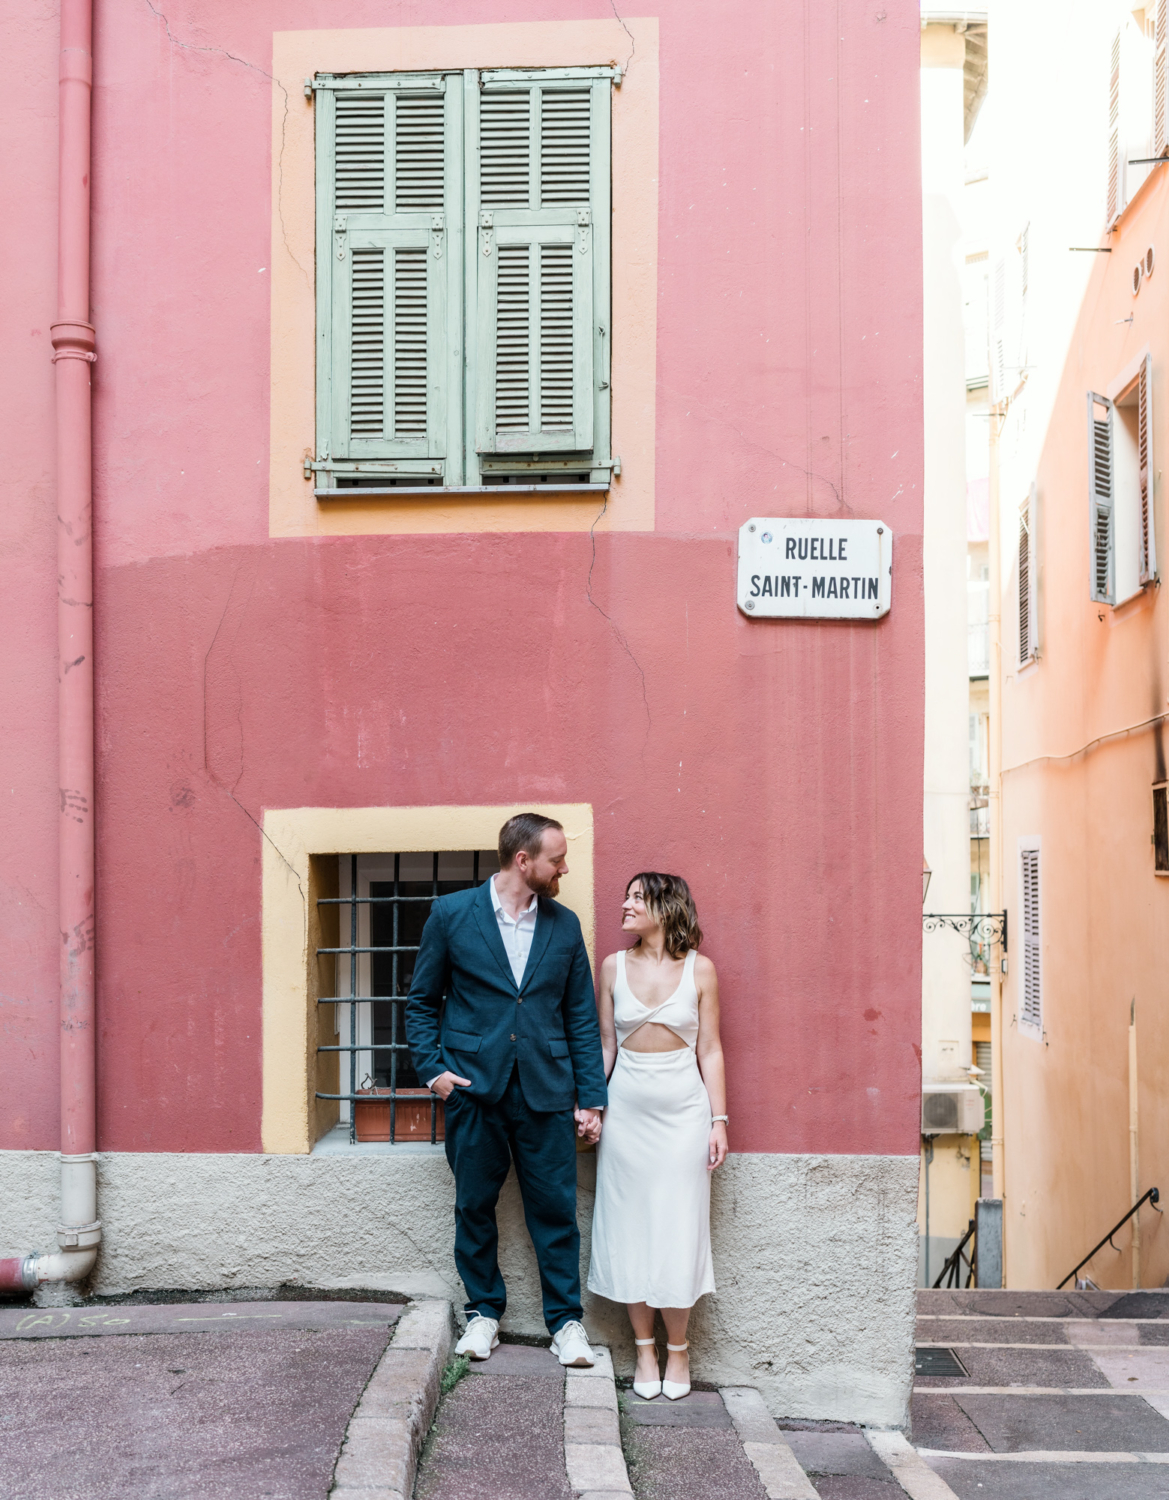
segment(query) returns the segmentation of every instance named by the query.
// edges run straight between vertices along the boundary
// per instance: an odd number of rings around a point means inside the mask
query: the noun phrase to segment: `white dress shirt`
[[[514,921],[504,909],[497,892],[494,875],[489,881],[490,895],[504,948],[509,960],[517,988],[521,985],[534,935],[538,909],[537,896],[533,893],[529,903]],[[435,1079],[430,1079],[427,1084],[428,1088],[433,1086]]]
[[[496,876],[490,879],[490,896],[499,927],[501,939],[509,960],[517,988],[521,985],[533,939],[537,916],[537,898],[534,892],[526,908],[513,920],[503,906],[496,889]]]

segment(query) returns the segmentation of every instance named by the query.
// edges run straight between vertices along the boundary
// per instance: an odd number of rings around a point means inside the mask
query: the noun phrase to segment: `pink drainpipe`
[[[91,370],[95,357],[95,331],[89,320],[92,49],[92,0],[61,0],[59,95],[59,229],[57,318],[51,329],[55,372],[58,536],[59,721],[60,819],[59,823],[61,1220],[57,1252],[0,1261],[0,1290],[29,1290],[44,1281],[82,1281],[93,1269],[102,1233],[96,1210],[94,803],[93,707],[94,703],[93,634]]]

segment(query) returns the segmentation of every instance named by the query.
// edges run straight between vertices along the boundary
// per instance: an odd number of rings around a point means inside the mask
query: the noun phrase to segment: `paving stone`
[[[625,1429],[630,1475],[636,1500],[767,1500],[766,1492],[733,1430],[640,1426],[630,1423]]]
[[[501,1344],[486,1361],[470,1361],[468,1375],[545,1376],[559,1380],[563,1377],[564,1369],[550,1349],[519,1345]]]
[[[1009,1386],[1106,1387],[1109,1383],[1089,1353],[1070,1346],[1067,1350],[962,1348],[956,1351],[969,1374],[965,1377],[917,1376],[914,1383],[915,1389],[929,1388],[960,1389],[963,1384],[991,1386]]]
[[[1169,1319],[1169,1291],[1134,1291],[1121,1296],[1110,1304],[1108,1308],[1099,1315],[1104,1319],[1143,1318],[1160,1318]]]
[[[1100,1346],[1139,1344],[1139,1325],[1129,1321],[1098,1319],[1092,1322],[1074,1322],[1067,1324],[1069,1342],[1075,1346],[1092,1348]]]
[[[664,1396],[647,1401],[632,1396],[627,1398],[626,1413],[630,1421],[639,1425],[673,1427],[732,1428],[731,1416],[718,1393],[692,1391],[688,1396],[677,1401],[668,1401]]]
[[[819,1476],[814,1481],[815,1491],[821,1500],[905,1500],[905,1493],[894,1479],[888,1477],[883,1479],[867,1476]]]
[[[1079,1450],[1086,1451],[1169,1452],[1169,1423],[1140,1398],[1117,1396],[1051,1397],[1015,1397],[967,1395],[959,1391],[953,1392],[953,1399],[972,1420],[996,1452]],[[1169,1470],[1165,1476],[1169,1495]]]
[[[407,1422],[383,1418],[367,1418],[350,1422],[342,1451],[336,1465],[335,1482],[339,1487],[355,1489],[389,1488],[408,1494],[413,1477],[413,1457],[410,1445],[410,1428]]]
[[[329,1493],[329,1500],[410,1500],[410,1496],[404,1496],[401,1491],[384,1488],[368,1489],[355,1489],[334,1487]]]
[[[914,1396],[911,1403],[912,1421],[912,1439],[915,1446],[942,1450],[963,1452],[991,1451],[990,1445],[966,1412],[950,1396]]]
[[[917,1342],[934,1345],[947,1345],[967,1343],[1013,1343],[1066,1344],[1070,1342],[1070,1325],[1062,1322],[1046,1322],[1034,1319],[985,1317],[962,1319],[931,1317],[919,1320],[917,1327]],[[958,1350],[959,1356],[964,1358],[964,1351]]]
[[[464,1378],[442,1401],[432,1434],[419,1465],[414,1500],[571,1500],[572,1494],[565,1469],[561,1383],[543,1376],[498,1375],[491,1379]]]
[[[816,1493],[808,1476],[786,1443],[778,1442],[748,1442],[743,1443],[743,1450],[755,1470],[769,1500],[812,1500]]]
[[[724,1387],[719,1391],[741,1442],[773,1443],[777,1441],[786,1443],[786,1439],[780,1433],[759,1392],[751,1387]]]
[[[1162,1323],[1136,1325],[1137,1331],[1137,1342],[1149,1345],[1164,1345],[1169,1344],[1169,1319]]]
[[[566,1407],[564,1415],[565,1443],[606,1443],[620,1446],[619,1422],[616,1409],[593,1407]]]
[[[612,1382],[588,1381],[580,1381],[569,1378],[565,1383],[565,1406],[576,1408],[602,1408],[616,1412],[618,1408],[618,1398]]]
[[[387,1327],[398,1320],[403,1304],[338,1301],[272,1302],[274,1301],[219,1303],[205,1302],[127,1305],[87,1304],[70,1308],[0,1308],[0,1340],[207,1332],[236,1332],[246,1329],[269,1330],[311,1330],[346,1327]]]
[[[181,1333],[115,1338],[14,1339],[0,1342],[0,1410],[7,1416],[0,1451],[0,1495],[24,1500],[155,1500],[161,1496],[195,1500],[236,1500],[267,1495],[286,1500],[319,1500],[326,1493],[349,1418],[393,1330],[384,1321],[380,1326],[302,1331],[241,1328],[230,1334]]]
[[[1084,1463],[1053,1464],[967,1461],[929,1458],[929,1465],[950,1487],[959,1500],[1164,1500],[1169,1493],[1169,1472],[1161,1465]]]
[[[452,1336],[452,1321],[450,1304],[444,1301],[430,1300],[412,1305],[399,1320],[394,1335],[395,1349],[420,1348],[428,1350],[448,1344]]]
[[[608,1491],[630,1494],[630,1490],[622,1451],[619,1445],[593,1443],[564,1443],[564,1459],[570,1484],[575,1492]]]
[[[787,1439],[792,1451],[805,1471],[811,1475],[865,1476],[877,1478],[889,1478],[888,1471],[878,1458],[862,1434],[858,1433],[788,1433]]]

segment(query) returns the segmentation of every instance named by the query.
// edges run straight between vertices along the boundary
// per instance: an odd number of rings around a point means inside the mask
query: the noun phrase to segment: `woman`
[[[669,874],[641,873],[629,882],[622,910],[622,929],[637,939],[633,947],[608,956],[602,965],[598,1004],[609,1096],[599,1148],[589,1289],[627,1305],[638,1353],[633,1392],[648,1400],[662,1393],[673,1401],[690,1390],[687,1332],[690,1310],[699,1297],[715,1290],[709,1239],[710,1174],[727,1156],[724,1063],[720,1040],[717,978],[713,962],[696,952],[703,937],[687,882]],[[667,1334],[667,1365],[661,1380],[653,1331],[655,1310],[660,1310]]]

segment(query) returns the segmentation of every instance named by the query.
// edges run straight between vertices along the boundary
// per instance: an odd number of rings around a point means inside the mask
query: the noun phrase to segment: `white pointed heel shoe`
[[[668,1400],[675,1401],[682,1399],[690,1393],[691,1386],[688,1380],[685,1384],[664,1380],[661,1383],[661,1390]],[[688,1350],[688,1342],[678,1346],[667,1344],[667,1351],[672,1352],[684,1352]]]
[[[652,1400],[662,1393],[663,1386],[660,1380],[654,1381],[642,1382],[634,1381],[632,1387],[635,1395],[644,1400]],[[635,1340],[635,1345],[641,1346],[655,1345],[655,1340],[651,1338],[644,1340]]]

